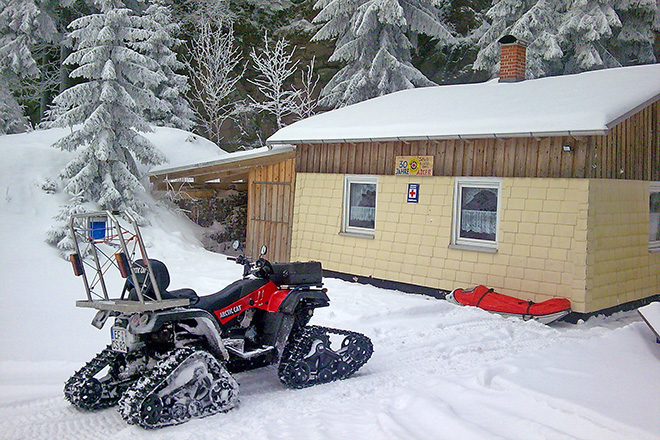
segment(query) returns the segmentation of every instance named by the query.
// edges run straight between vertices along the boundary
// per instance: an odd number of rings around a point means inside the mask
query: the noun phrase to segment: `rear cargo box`
[[[272,264],[274,273],[270,278],[275,284],[282,285],[318,285],[322,284],[322,278],[323,274],[321,262],[311,262],[277,263]]]

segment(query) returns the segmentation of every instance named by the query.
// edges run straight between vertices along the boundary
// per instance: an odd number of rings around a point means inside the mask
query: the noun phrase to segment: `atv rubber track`
[[[111,366],[119,361],[123,361],[123,354],[114,351],[108,346],[69,378],[65,384],[64,389],[64,393],[65,399],[78,408],[83,410],[90,411],[104,409],[115,405],[118,401],[121,394],[116,383],[111,381],[100,381],[93,377],[107,366]]]
[[[186,422],[192,418],[200,418],[227,411],[236,406],[238,402],[238,384],[222,365],[209,352],[187,348],[180,348],[171,351],[169,355],[157,363],[149,374],[141,378],[123,394],[119,402],[119,411],[127,423],[135,424],[147,429],[151,429],[180,424]],[[179,378],[188,379],[184,384],[179,384]],[[190,367],[194,371],[190,378]],[[164,395],[158,394],[165,391]]]
[[[363,366],[370,358],[373,353],[373,345],[370,339],[361,333],[318,326],[305,326],[293,334],[283,353],[278,369],[278,375],[282,383],[293,388],[303,388],[315,385],[348,378]],[[330,335],[339,335],[344,336],[340,348],[336,350],[330,347]]]

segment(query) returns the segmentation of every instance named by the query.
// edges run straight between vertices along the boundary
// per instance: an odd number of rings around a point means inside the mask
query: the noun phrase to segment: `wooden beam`
[[[211,198],[215,196],[215,191],[211,189],[185,189],[180,192],[183,194],[185,194],[191,198]]]
[[[218,179],[222,181],[229,181],[244,180],[247,182],[248,179],[249,169],[242,169],[240,170],[234,170],[216,171],[203,174],[198,174],[194,176],[195,182],[207,182]]]

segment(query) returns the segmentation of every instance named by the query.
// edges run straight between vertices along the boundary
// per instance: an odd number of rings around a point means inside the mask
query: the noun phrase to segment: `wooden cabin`
[[[269,145],[295,145],[296,180],[291,249],[291,260],[320,260],[325,270],[376,283],[389,282],[443,291],[485,284],[501,292],[537,302],[557,296],[570,298],[574,312],[587,313],[637,304],[660,295],[660,65],[654,64],[530,80],[503,78],[479,84],[441,86],[401,91],[315,116],[283,128],[267,140]]]
[[[284,147],[264,148],[230,154],[223,158],[173,167],[161,166],[148,173],[154,189],[158,191],[166,191],[173,188],[195,198],[215,196],[219,191],[230,189],[248,192],[248,205],[247,234],[245,248],[246,255],[253,257],[258,256],[262,245],[268,245],[268,256],[270,260],[285,262],[290,260],[292,218],[293,212],[293,190],[295,183],[295,149],[289,145]]]

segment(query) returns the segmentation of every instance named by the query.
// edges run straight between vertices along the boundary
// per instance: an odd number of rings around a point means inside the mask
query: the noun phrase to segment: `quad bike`
[[[308,325],[315,308],[329,306],[327,290],[322,287],[322,270],[319,262],[276,264],[264,259],[265,246],[256,262],[242,256],[229,258],[244,266],[243,278],[210,295],[200,297],[191,289],[168,290],[169,274],[162,261],[148,258],[139,227],[130,215],[124,213],[125,221],[116,211],[73,215],[70,224],[75,251],[70,257],[76,275],[82,277],[88,299],[75,302],[77,306],[99,310],[91,323],[100,330],[108,318],[115,318],[111,330],[111,344],[73,375],[65,384],[64,395],[69,402],[82,410],[97,410],[118,404],[121,415],[128,423],[147,428],[159,428],[230,410],[238,403],[238,384],[231,374],[276,363],[279,380],[288,387],[301,388],[349,377],[368,361],[373,351],[371,340],[361,333]],[[108,271],[114,266],[125,280],[120,298],[109,298],[107,285]]]

